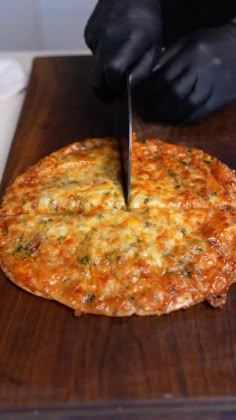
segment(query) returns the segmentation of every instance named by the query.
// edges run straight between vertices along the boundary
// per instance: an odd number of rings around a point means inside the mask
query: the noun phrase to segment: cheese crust
[[[197,149],[166,143],[159,140],[149,140],[143,144],[134,140],[132,162],[132,181],[130,207],[126,210],[122,190],[118,146],[114,139],[90,139],[66,147],[48,156],[19,176],[4,196],[0,213],[0,264],[7,277],[18,286],[33,294],[60,302],[70,307],[78,314],[87,313],[111,316],[150,315],[160,315],[207,300],[212,306],[222,306],[225,302],[228,289],[236,280],[236,183],[235,172],[214,158]]]

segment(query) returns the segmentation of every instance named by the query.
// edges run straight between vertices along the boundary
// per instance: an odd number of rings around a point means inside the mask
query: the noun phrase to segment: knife
[[[122,174],[122,179],[124,195],[126,205],[128,206],[129,202],[130,189],[131,177],[131,165],[132,143],[132,110],[131,87],[131,78],[132,76],[131,73],[126,76],[126,88],[125,92],[123,96],[119,101],[118,106],[118,115],[116,119],[117,125],[116,134],[119,140],[121,162]]]

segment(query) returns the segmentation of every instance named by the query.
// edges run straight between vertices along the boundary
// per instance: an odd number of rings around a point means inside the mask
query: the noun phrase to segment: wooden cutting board
[[[47,413],[76,414],[80,418],[141,419],[175,418],[194,419],[197,412],[210,413],[212,419],[218,419],[219,413],[236,410],[236,286],[231,288],[226,306],[223,310],[211,308],[205,303],[161,317],[136,317],[115,319],[98,316],[83,316],[77,319],[71,310],[59,304],[35,297],[17,288],[0,274],[0,413],[9,410],[23,418],[35,408],[42,411],[44,419]],[[87,137],[112,135],[114,118],[112,107],[103,105],[96,101],[89,87],[88,81],[92,63],[92,57],[36,58],[34,63],[30,84],[1,185],[2,192],[18,174],[47,154],[73,141]],[[235,103],[199,125],[187,128],[138,123],[144,136],[152,136],[187,145],[195,145],[217,156],[232,167],[236,168],[236,106]]]

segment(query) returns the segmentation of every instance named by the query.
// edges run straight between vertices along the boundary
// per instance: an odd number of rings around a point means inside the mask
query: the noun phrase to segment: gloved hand
[[[95,65],[91,82],[94,91],[97,97],[106,102],[110,102],[120,95],[125,85],[126,75],[127,71],[132,71],[132,82],[134,85],[151,74],[153,66],[160,54],[162,40],[161,33],[162,32],[160,0],[100,0],[97,5],[86,26],[85,31],[85,39],[87,44],[95,55]]]
[[[165,51],[161,57],[153,71],[153,74],[146,85],[144,93],[146,106],[145,113],[153,118],[173,123],[183,123],[189,124],[194,123],[204,118],[227,103],[236,98],[236,24],[232,23],[220,27],[208,29],[200,30],[186,36]]]

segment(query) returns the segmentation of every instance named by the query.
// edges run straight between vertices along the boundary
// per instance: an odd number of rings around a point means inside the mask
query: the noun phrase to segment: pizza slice
[[[7,190],[2,203],[1,213],[11,215],[35,213],[44,214],[58,214],[62,212],[85,213],[102,209],[123,209],[125,206],[121,181],[120,164],[120,160],[118,144],[114,139],[106,138],[104,139],[90,139],[72,144],[51,154],[43,159],[38,163],[30,168],[23,174],[17,177],[13,184]]]
[[[130,209],[151,207],[154,208],[163,207],[186,208],[224,208],[231,207],[236,205],[236,180],[235,171],[231,169],[212,156],[198,149],[164,142],[159,140],[148,140],[143,143],[136,141],[133,142],[132,158],[132,176],[130,200]]]

